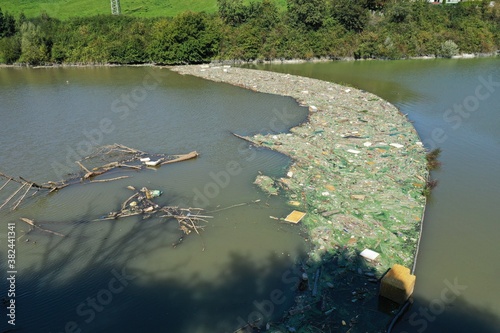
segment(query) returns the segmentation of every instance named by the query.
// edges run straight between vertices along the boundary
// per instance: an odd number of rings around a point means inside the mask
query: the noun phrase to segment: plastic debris
[[[157,166],[161,164],[164,160],[162,157],[161,159],[154,161],[149,161],[143,162],[148,166]]]
[[[376,259],[379,255],[380,254],[372,250],[368,249],[364,249],[359,255],[366,259],[372,261]]]
[[[152,198],[161,196],[164,193],[160,190],[151,190],[150,193]]]
[[[328,319],[333,325],[328,327],[331,331],[337,330],[342,318],[348,318],[341,324],[352,327],[356,323],[355,331],[378,332],[385,328],[386,318],[376,315],[372,308],[358,305],[366,293],[358,289],[354,299],[350,293],[354,284],[371,289],[366,299],[375,298],[378,293],[377,278],[396,262],[410,267],[413,263],[425,199],[422,193],[428,174],[426,167],[425,150],[412,124],[393,105],[370,93],[324,81],[263,71],[234,68],[231,77],[214,68],[204,73],[199,73],[199,66],[182,66],[174,70],[236,85],[258,91],[294,97],[304,108],[314,106],[322,112],[309,112],[308,121],[284,133],[243,137],[255,145],[273,149],[291,157],[293,162],[287,171],[293,173],[293,177],[275,179],[275,183],[282,189],[288,200],[300,202],[300,210],[308,214],[302,221],[307,230],[311,246],[308,259],[314,265],[330,254],[337,257],[324,265],[320,280],[322,299],[313,299],[304,295],[304,299],[296,299],[296,305],[284,325],[293,326],[304,332],[313,331],[303,322],[316,322],[325,317],[324,312],[335,306],[340,313],[333,312]],[[358,254],[366,248],[377,254],[372,263]],[[303,309],[313,303],[321,307],[320,318],[312,311],[305,313]],[[335,289],[326,288],[326,281],[335,284]],[[365,272],[375,273],[374,277],[365,276]],[[314,267],[304,268],[311,274]],[[362,314],[357,323],[356,314]],[[323,195],[326,190],[330,195]]]
[[[335,191],[336,189],[334,185],[329,184],[325,186],[326,189],[330,191]]]
[[[164,193],[160,190],[150,190],[144,187],[141,190],[145,195],[147,199],[150,199],[161,196]]]
[[[333,308],[329,310],[324,313],[326,315],[330,315],[335,309],[336,308]]]
[[[275,186],[275,181],[271,177],[263,175],[258,175],[255,180],[254,183],[255,184],[265,192],[270,195],[276,195],[279,193],[279,189]]]
[[[402,304],[413,294],[416,278],[416,276],[410,273],[410,269],[401,265],[395,264],[389,271],[382,279],[380,289],[380,295],[400,304]]]

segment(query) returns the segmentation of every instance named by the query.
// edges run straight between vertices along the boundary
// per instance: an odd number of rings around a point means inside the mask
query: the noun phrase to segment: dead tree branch
[[[14,202],[12,210],[17,209],[22,202],[26,199],[30,190],[34,190],[31,196],[32,197],[41,190],[46,190],[50,193],[60,190],[70,185],[86,183],[101,183],[124,179],[130,176],[119,176],[114,178],[100,179],[94,179],[94,178],[115,170],[119,168],[138,171],[146,169],[147,166],[158,166],[189,160],[195,158],[199,155],[196,151],[191,152],[187,154],[171,156],[170,160],[166,154],[149,154],[145,152],[119,144],[115,144],[100,147],[92,154],[84,158],[86,166],[80,161],[74,161],[83,171],[79,176],[56,182],[38,183],[29,180],[20,176],[15,178],[0,172],[0,178],[6,179],[5,183],[1,185],[0,191],[12,191],[0,207],[0,210],[10,202]],[[100,166],[94,167],[88,167],[89,164],[96,164],[96,160],[107,162]],[[22,191],[21,197],[15,197]],[[152,157],[156,161],[151,161]]]
[[[20,220],[32,226],[32,227],[40,229],[42,231],[56,235],[61,237],[65,237],[65,235],[54,231],[43,228],[35,224],[36,223],[32,220],[27,218],[20,218]]]

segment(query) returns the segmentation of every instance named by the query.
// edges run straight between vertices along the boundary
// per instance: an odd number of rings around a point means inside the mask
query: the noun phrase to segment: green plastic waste
[[[155,198],[153,197],[158,197],[162,195],[163,192],[160,190],[152,190],[150,191],[151,197]]]

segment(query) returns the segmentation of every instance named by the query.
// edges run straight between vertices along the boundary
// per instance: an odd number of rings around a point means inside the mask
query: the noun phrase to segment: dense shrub
[[[252,1],[234,0],[218,0],[219,10],[216,14],[186,12],[173,18],[138,18],[126,16],[101,15],[84,18],[74,17],[61,22],[42,12],[39,17],[28,19],[23,15],[16,19],[11,15],[0,10],[0,62],[10,63],[21,62],[35,65],[49,62],[62,63],[140,63],[151,62],[163,64],[201,63],[215,59],[261,60],[323,57],[334,58],[353,57],[361,59],[370,58],[394,59],[417,56],[435,56],[450,57],[460,52],[470,53],[493,52],[500,48],[500,3],[490,7],[489,2],[465,2],[454,5],[435,5],[423,0],[405,0],[394,2],[382,0],[287,0],[287,9],[281,13],[273,0]]]
[[[456,43],[451,40],[447,40],[441,44],[441,52],[437,55],[446,58],[450,58],[457,55],[459,53],[459,49]]]

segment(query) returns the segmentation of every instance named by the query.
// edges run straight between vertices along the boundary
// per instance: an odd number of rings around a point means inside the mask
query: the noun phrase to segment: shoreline
[[[386,61],[409,60],[421,60],[444,59],[468,59],[496,57],[500,57],[500,50],[489,53],[472,53],[468,54],[464,53],[447,58],[432,56],[425,56],[409,57],[397,59],[373,58],[361,59],[357,59],[353,57],[331,58],[327,57],[304,59],[297,58],[295,59],[286,59],[256,60],[248,61],[232,59],[234,60],[226,60],[212,59],[209,65],[231,65],[254,64],[294,64],[309,63],[345,61],[349,62],[354,61]],[[94,67],[119,67],[123,66],[138,67],[148,67],[148,66],[161,68],[166,67],[191,66],[197,66],[195,65],[167,65],[152,63],[123,64],[105,63],[56,63],[40,65],[32,65],[20,63],[10,64],[0,63],[0,68],[31,68],[35,69],[39,68],[43,68]]]
[[[334,83],[287,74],[211,64],[168,67],[172,71],[185,75],[191,75],[217,82],[227,83],[254,91],[292,97],[301,105],[309,108],[308,120],[286,133],[241,137],[256,146],[271,149],[287,155],[293,160],[286,176],[272,179],[278,190],[282,189],[289,202],[290,211],[295,210],[307,213],[300,224],[307,230],[312,247],[303,271],[314,278],[314,290],[320,289],[322,309],[326,299],[337,309],[344,309],[335,315],[363,319],[364,331],[382,332],[394,313],[377,313],[378,281],[393,264],[400,264],[413,270],[415,263],[426,201],[422,193],[428,177],[426,152],[414,127],[395,106],[373,94]],[[305,325],[304,315],[313,316],[309,305],[318,302],[315,291],[302,297],[285,316],[285,325]],[[365,249],[370,249],[379,253],[379,257],[370,263],[358,255]],[[352,290],[340,301],[337,286]],[[365,307],[354,303],[359,300],[365,302]]]
[[[410,60],[421,60],[444,59],[465,59],[484,58],[500,56],[500,49],[499,51],[488,53],[464,53],[447,58],[432,56],[426,56],[406,57],[398,59],[374,58],[365,58],[357,59],[353,57],[330,58],[326,57],[306,59],[282,59],[260,60],[245,61],[241,60],[212,60],[210,64],[215,65],[231,65],[254,64],[296,64],[309,63],[332,62],[338,61],[342,62],[347,61],[347,62],[356,61],[387,61]]]

